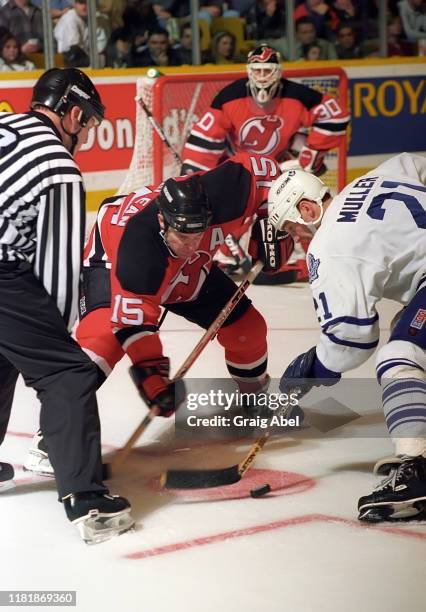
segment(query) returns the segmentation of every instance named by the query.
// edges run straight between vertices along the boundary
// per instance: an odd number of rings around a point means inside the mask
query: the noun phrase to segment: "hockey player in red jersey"
[[[267,220],[267,200],[271,183],[281,173],[278,164],[271,158],[240,153],[210,171],[167,180],[163,185],[144,187],[133,193],[109,199],[102,204],[84,252],[82,293],[80,301],[80,322],[75,333],[79,344],[97,365],[100,385],[126,352],[133,363],[131,373],[141,395],[148,406],[157,405],[162,416],[169,416],[175,411],[175,385],[169,381],[169,359],[164,355],[158,325],[161,309],[165,308],[207,329],[236,290],[236,284],[213,263],[213,257],[230,232],[237,237],[256,215],[250,248],[254,259],[263,259],[265,272],[278,273],[291,254],[294,242],[286,232],[276,232]],[[266,323],[247,296],[243,296],[220,329],[217,338],[224,349],[227,368],[240,389],[248,393],[263,391],[268,387]],[[41,434],[37,433],[26,466],[28,470],[45,475],[54,475]]]
[[[338,146],[344,137],[349,120],[349,114],[343,103],[328,95],[283,77],[280,62],[280,54],[267,45],[261,45],[249,54],[247,65],[248,77],[237,80],[223,88],[214,98],[210,107],[193,127],[182,153],[183,164],[182,172],[205,170],[215,167],[226,155],[229,147],[235,151],[242,151],[270,156],[280,162],[291,158],[293,149],[298,150],[298,162],[304,170],[319,174],[326,170],[323,161],[326,152]],[[300,131],[305,128],[310,128],[306,141]],[[295,142],[305,141],[302,146]]]
[[[144,187],[134,193],[107,201],[102,205],[85,250],[83,296],[81,302],[81,320],[77,330],[77,340],[107,376],[126,351],[132,362],[132,376],[146,404],[159,406],[162,416],[168,416],[174,412],[174,386],[169,380],[169,359],[164,355],[158,328],[159,313],[163,307],[205,328],[209,326],[235,291],[236,285],[213,262],[213,257],[229,232],[238,235],[245,222],[259,215],[253,234],[251,250],[254,256],[264,258],[266,271],[278,271],[291,253],[293,241],[287,234],[274,232],[266,219],[266,203],[271,182],[280,172],[277,162],[269,158],[239,153],[211,171],[168,180],[158,187]],[[245,295],[232,312],[218,333],[218,341],[224,347],[227,369],[242,390],[255,391],[265,388],[269,379],[267,372],[266,324],[262,316]]]
[[[324,157],[327,151],[338,146],[344,137],[349,120],[348,110],[342,103],[328,95],[283,77],[279,53],[267,45],[261,45],[249,54],[247,65],[248,76],[237,80],[225,87],[215,96],[210,107],[193,127],[182,153],[182,174],[212,168],[226,158],[228,150],[249,152],[272,157],[279,162],[294,160],[305,170],[320,175],[325,171]],[[308,280],[304,252],[309,242],[302,243],[296,265],[287,267],[284,271],[297,276],[297,280]],[[284,273],[269,280],[262,273],[257,282],[264,284],[286,282]],[[220,257],[225,269],[232,270],[227,259]],[[308,136],[302,132],[310,129]]]

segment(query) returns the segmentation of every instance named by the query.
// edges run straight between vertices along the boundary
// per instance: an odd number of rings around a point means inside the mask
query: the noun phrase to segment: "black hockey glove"
[[[322,386],[331,386],[337,383],[341,379],[341,374],[329,370],[322,365],[316,354],[316,347],[312,347],[309,351],[298,356],[291,362],[282,375],[279,386],[281,392],[287,394],[296,392],[301,397],[309,392],[313,387]]]
[[[256,220],[253,227],[252,234],[252,240],[256,241],[257,252],[254,256],[264,262],[263,272],[273,274],[281,271],[282,266],[285,265],[293,250],[294,246],[294,242],[291,236],[286,232],[274,228],[267,218]]]
[[[138,390],[141,397],[145,401],[149,408],[154,407],[158,407],[160,416],[168,417],[173,414],[185,398],[185,386],[183,380],[172,382],[169,379],[170,363],[168,358],[162,356],[162,358],[141,362],[130,367],[130,375]]]

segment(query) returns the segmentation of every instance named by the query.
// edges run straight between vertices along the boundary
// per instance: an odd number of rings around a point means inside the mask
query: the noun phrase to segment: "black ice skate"
[[[28,471],[39,476],[50,477],[54,477],[54,471],[49,459],[46,445],[41,431],[38,431],[33,438],[32,445],[30,449],[26,460],[23,467],[24,471]]]
[[[371,522],[406,520],[426,520],[426,459],[421,457],[403,457],[401,463],[393,468],[388,477],[383,480],[370,495],[361,497],[358,503],[359,520]]]
[[[64,498],[63,501],[68,519],[77,527],[83,540],[89,544],[94,544],[102,542],[127,531],[134,526],[134,521],[130,514],[130,504],[125,498],[118,496],[114,496],[99,492],[86,492],[80,493],[72,494]]]
[[[14,475],[14,469],[12,465],[8,463],[0,462],[0,493],[1,493],[9,489],[14,487],[15,485],[13,481]]]

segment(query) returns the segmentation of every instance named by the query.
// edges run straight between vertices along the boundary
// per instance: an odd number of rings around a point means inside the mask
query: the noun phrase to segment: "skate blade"
[[[54,472],[49,460],[46,456],[30,451],[29,450],[29,455],[23,467],[24,472],[29,472],[35,475],[40,476],[54,478]]]
[[[84,542],[90,545],[101,543],[124,533],[134,527],[135,522],[131,516],[129,511],[124,511],[114,516],[104,515],[97,513],[91,516],[83,518],[73,522],[77,527]]]
[[[366,507],[361,509],[358,516],[358,520],[369,522],[400,521],[408,520],[416,518],[421,520],[423,517],[423,511],[425,510],[426,506],[425,502],[419,501],[415,502],[411,501],[406,503],[402,502],[394,505],[378,505]]]
[[[39,476],[47,478],[54,478],[54,474],[53,471],[43,471],[45,470],[29,467],[23,466],[23,471],[33,475],[35,476]]]

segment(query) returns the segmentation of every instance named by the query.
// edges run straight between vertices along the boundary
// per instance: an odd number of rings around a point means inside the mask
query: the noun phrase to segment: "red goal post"
[[[216,73],[161,76],[155,79],[144,77],[137,80],[137,96],[141,96],[157,121],[161,125],[170,144],[180,154],[194,122],[202,116],[214,97],[222,88],[236,79],[247,76],[245,72]],[[180,169],[172,153],[154,130],[142,108],[137,103],[136,118],[135,142],[131,165],[119,192],[128,193],[144,185],[157,184],[168,177],[179,175]],[[345,72],[339,68],[285,69],[285,77],[327,93],[348,104],[348,80]],[[322,178],[334,192],[342,189],[346,182],[346,152],[347,146],[345,138],[340,147],[328,153],[325,159],[328,171]]]

